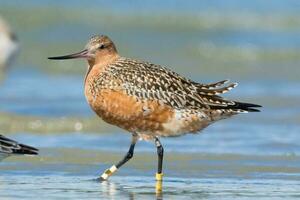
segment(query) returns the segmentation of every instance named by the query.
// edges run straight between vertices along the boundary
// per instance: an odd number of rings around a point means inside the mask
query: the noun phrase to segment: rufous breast
[[[163,124],[167,122],[174,116],[174,112],[171,107],[162,104],[155,100],[139,100],[137,97],[129,95],[121,88],[123,87],[117,87],[119,80],[105,80],[108,81],[116,81],[115,85],[116,85],[113,89],[99,86],[94,86],[99,84],[99,77],[106,75],[104,69],[92,69],[88,75],[86,79],[85,88],[85,94],[88,102],[93,110],[105,121],[109,123],[117,126],[127,130],[131,132],[151,132],[152,134],[156,134],[164,130]]]

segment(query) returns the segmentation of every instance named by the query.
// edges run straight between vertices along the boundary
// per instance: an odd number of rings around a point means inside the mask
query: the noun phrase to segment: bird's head
[[[0,19],[0,64],[0,74],[2,74],[2,68],[3,70],[10,65],[12,60],[14,59],[18,52],[19,47],[18,42],[16,36],[12,31],[6,22],[1,18]]]
[[[80,51],[80,52],[63,56],[50,57],[47,59],[60,60],[65,59],[86,58],[90,64],[94,64],[100,61],[100,62],[110,58],[113,57],[118,56],[118,54],[116,48],[114,44],[110,38],[104,35],[96,35],[98,36],[93,36],[86,45],[84,49],[85,50]]]

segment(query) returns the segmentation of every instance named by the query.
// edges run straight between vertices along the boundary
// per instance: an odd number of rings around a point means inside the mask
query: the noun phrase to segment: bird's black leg
[[[115,166],[118,168],[118,169],[129,160],[133,157],[134,151],[135,143],[131,143],[129,150],[122,160]]]
[[[134,148],[138,138],[137,134],[133,133],[135,134],[132,134],[132,139],[130,147],[127,153],[121,161],[116,165],[114,165],[108,169],[104,171],[100,178],[102,180],[106,180],[114,173],[123,165],[133,157],[134,152]]]
[[[156,175],[156,179],[157,181],[161,181],[163,176],[162,170],[163,160],[163,156],[164,150],[162,145],[158,138],[159,137],[155,137],[155,144],[157,148],[158,160],[158,167]]]

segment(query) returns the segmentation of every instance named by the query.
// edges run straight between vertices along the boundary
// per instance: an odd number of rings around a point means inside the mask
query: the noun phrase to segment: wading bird
[[[16,36],[15,35],[11,30],[7,23],[0,17],[0,78],[4,77],[4,72],[5,70],[11,62],[17,53],[18,49],[18,45]],[[22,155],[20,154],[31,155],[36,155],[38,152],[38,150],[32,147],[26,145],[20,144],[17,142],[0,135],[0,160],[1,160],[11,155],[17,155],[15,154]]]
[[[38,153],[38,149],[35,148],[27,145],[21,144],[15,141],[5,137],[2,135],[0,135],[0,160],[1,160],[11,155],[37,155]]]
[[[254,112],[258,112],[259,105],[246,103],[224,99],[219,95],[227,92],[238,85],[235,83],[227,84],[227,80],[209,84],[204,84],[198,83],[179,75],[167,68],[147,62],[140,61],[120,56],[117,51],[116,47],[109,37],[102,35],[92,37],[83,51],[65,56],[49,57],[49,59],[59,60],[64,59],[84,58],[88,61],[88,66],[84,84],[85,95],[89,104],[99,117],[108,123],[115,125],[128,131],[132,134],[132,141],[128,152],[122,160],[117,164],[108,169],[101,175],[101,179],[105,180],[115,172],[133,156],[135,145],[138,139],[153,140],[157,148],[158,160],[158,169],[156,175],[156,180],[162,180],[163,147],[159,139],[161,137],[170,137],[179,136],[189,133],[196,133],[216,121],[230,117],[239,113]]]

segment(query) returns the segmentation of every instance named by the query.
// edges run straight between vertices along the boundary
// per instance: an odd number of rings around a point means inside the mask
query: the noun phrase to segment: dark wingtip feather
[[[262,112],[260,110],[251,108],[249,108],[245,111],[252,112]]]
[[[234,104],[230,105],[225,106],[227,107],[221,106],[210,106],[210,108],[215,109],[224,109],[222,110],[226,109],[240,112],[246,111],[244,112],[260,112],[260,110],[255,108],[259,108],[263,106],[255,104],[239,102],[234,102]]]
[[[237,103],[247,107],[263,107],[261,105],[249,103],[235,102]]]
[[[39,150],[33,147],[27,145],[21,144],[18,145],[21,147],[21,148],[14,151],[14,153],[18,154],[31,155],[38,155],[38,152]]]
[[[4,136],[0,135],[0,152],[11,154],[16,154],[33,155],[37,155],[39,150],[33,147],[27,145],[21,144],[16,141],[10,139]]]
[[[235,105],[233,105],[234,108],[239,109],[250,112],[260,112],[260,110],[258,109],[254,109],[257,108],[263,107],[261,105],[249,103],[237,102],[235,102]]]

